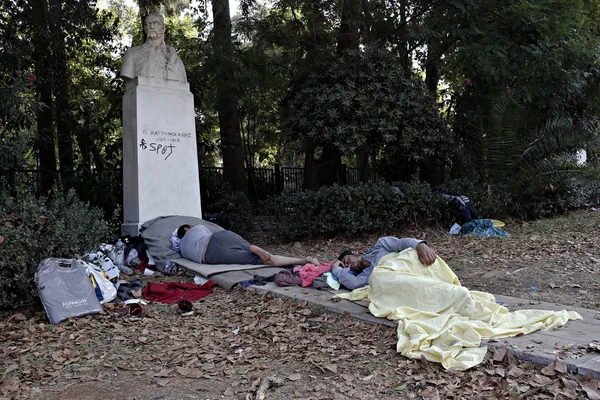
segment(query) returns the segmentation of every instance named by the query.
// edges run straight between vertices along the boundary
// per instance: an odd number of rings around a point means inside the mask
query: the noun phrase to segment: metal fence
[[[19,170],[12,169],[2,170],[0,168],[0,185],[2,185],[4,189],[8,188],[15,189],[18,185],[25,186],[29,192],[37,196],[41,195],[41,186],[40,171],[31,169]]]
[[[272,168],[253,168],[246,171],[249,184],[250,199],[261,200],[271,196],[276,196],[285,191],[298,192],[303,190],[304,176],[304,168],[296,167],[281,167],[278,163]],[[199,167],[199,175],[202,204],[213,204],[220,199],[225,192],[224,167]],[[32,169],[24,170],[0,170],[0,183],[5,187],[14,188],[16,183],[20,185],[25,185],[30,192],[40,196],[40,171]],[[360,173],[358,168],[348,168],[343,166],[343,175],[347,184],[354,184],[359,182]],[[369,183],[373,181],[371,171],[366,171]]]

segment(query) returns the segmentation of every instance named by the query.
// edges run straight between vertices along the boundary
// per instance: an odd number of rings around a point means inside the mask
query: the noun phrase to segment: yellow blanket
[[[494,295],[487,293],[469,290],[461,286],[458,278],[440,257],[428,268],[421,264],[415,250],[408,249],[400,253],[393,253],[381,259],[368,280],[370,285],[339,296],[354,301],[366,299],[370,301],[369,310],[375,317],[386,318],[398,322],[398,338],[397,351],[407,357],[419,359],[423,356],[430,361],[439,362],[447,369],[465,370],[482,362],[487,350],[486,346],[480,347],[481,339],[509,337],[541,330],[546,330],[565,325],[570,320],[582,319],[581,315],[573,311],[522,310],[509,312],[507,308],[495,303]]]

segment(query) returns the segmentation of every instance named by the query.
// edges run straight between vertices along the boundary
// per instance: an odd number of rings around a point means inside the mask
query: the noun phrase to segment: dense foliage
[[[0,196],[0,308],[14,308],[38,302],[37,289],[33,277],[38,265],[44,259],[54,257],[74,258],[77,254],[82,255],[85,250],[92,250],[101,243],[111,238],[112,229],[109,223],[103,219],[102,211],[82,202],[73,191],[56,196],[50,201],[45,198],[36,198],[32,195],[21,193],[16,197],[9,196],[3,191]]]
[[[292,89],[286,103],[286,117],[283,122],[283,127],[292,140],[317,146],[333,145],[346,155],[352,155],[359,151],[377,154],[379,159],[390,168],[381,168],[383,175],[392,180],[408,177],[407,168],[396,169],[404,175],[395,175],[389,171],[398,165],[400,160],[414,169],[444,159],[449,153],[451,141],[450,133],[438,113],[433,100],[419,79],[406,71],[397,63],[397,58],[387,51],[378,49],[363,51],[350,51],[339,57],[325,58],[292,83]]]
[[[390,185],[383,183],[325,187],[315,191],[287,192],[263,204],[265,212],[276,216],[276,229],[281,238],[286,239],[337,234],[354,234],[376,230],[384,230],[396,228],[400,225],[413,223],[425,225],[450,220],[453,210],[441,195],[433,192],[430,185],[416,180],[404,184],[395,191]]]
[[[286,0],[271,2],[241,1],[241,13],[228,9],[227,2],[138,1],[138,9],[123,1],[0,0],[0,95],[0,173],[8,193],[20,194],[19,182],[27,181],[29,190],[38,196],[74,188],[79,198],[103,209],[109,219],[122,201],[121,99],[125,88],[119,77],[120,57],[126,47],[143,43],[142,20],[148,11],[166,14],[167,42],[175,46],[184,62],[195,102],[199,159],[203,166],[224,166],[225,186],[220,180],[220,173],[213,173],[204,191],[243,191],[256,206],[260,188],[251,172],[244,174],[242,166],[305,166],[304,188],[331,185],[316,192],[286,193],[275,208],[281,219],[299,220],[299,230],[308,234],[310,225],[319,226],[318,234],[384,227],[366,208],[367,199],[387,211],[388,193],[383,182],[373,190],[343,188],[345,178],[339,172],[319,181],[311,175],[338,171],[342,163],[361,168],[360,180],[367,182],[375,173],[380,180],[407,185],[414,202],[386,220],[439,221],[446,218],[432,199],[431,187],[450,187],[472,198],[483,216],[513,215],[526,218],[548,215],[595,201],[597,189],[592,182],[598,178],[599,61],[596,53],[600,43],[600,1],[544,0],[451,0],[446,2],[375,0]],[[350,220],[328,200],[329,194],[353,205],[361,198],[363,210]],[[239,209],[246,203],[224,201],[220,204],[203,204],[204,209],[213,211]],[[301,218],[294,198],[322,205],[325,211],[310,210]],[[588,165],[576,164],[576,151],[586,149]],[[239,113],[235,122],[218,116],[224,109]],[[210,6],[219,11],[218,30],[208,16]],[[234,222],[243,230],[248,216]],[[235,149],[234,159],[222,155]],[[341,220],[348,228],[334,227]],[[225,15],[233,14],[230,27]],[[359,191],[350,197],[343,191]]]

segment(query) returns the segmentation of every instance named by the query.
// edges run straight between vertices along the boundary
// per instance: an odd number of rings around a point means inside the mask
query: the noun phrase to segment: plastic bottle
[[[114,251],[115,257],[114,261],[116,266],[120,269],[122,269],[124,265],[124,254],[125,246],[119,237],[114,247]]]
[[[115,244],[114,249],[114,263],[120,271],[128,275],[133,275],[133,270],[124,264],[124,258],[125,244],[119,238]]]

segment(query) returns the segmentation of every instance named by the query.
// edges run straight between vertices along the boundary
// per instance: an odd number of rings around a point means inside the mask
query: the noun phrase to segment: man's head
[[[180,239],[184,237],[188,230],[192,228],[192,226],[188,224],[187,224],[180,226],[177,231],[177,237]]]
[[[146,34],[148,39],[164,39],[164,34],[165,30],[164,19],[160,14],[151,13],[146,16],[144,23],[144,30]]]
[[[346,267],[350,268],[353,272],[357,273],[361,273],[364,269],[370,266],[370,262],[367,260],[355,250],[344,250],[338,258],[342,263]]]

